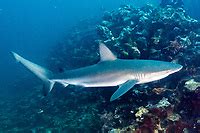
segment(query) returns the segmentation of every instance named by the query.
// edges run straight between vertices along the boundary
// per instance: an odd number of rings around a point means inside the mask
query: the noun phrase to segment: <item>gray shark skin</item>
[[[104,44],[100,43],[99,47],[100,57],[101,58],[99,63],[89,66],[73,70],[70,70],[60,74],[54,74],[48,70],[44,68],[25,59],[17,54],[13,52],[12,53],[15,59],[23,65],[39,78],[43,81],[44,85],[43,89],[46,96],[51,90],[56,82],[61,84],[66,87],[70,84],[75,85],[86,87],[99,87],[120,86],[111,97],[110,102],[118,98],[124,94],[129,90],[136,84],[141,84],[159,80],[182,69],[181,65],[169,62],[160,61],[152,60],[131,60],[117,59],[114,55]]]

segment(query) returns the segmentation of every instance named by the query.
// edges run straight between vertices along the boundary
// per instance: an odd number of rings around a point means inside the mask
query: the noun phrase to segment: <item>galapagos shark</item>
[[[14,52],[11,52],[16,60],[23,65],[40,79],[42,80],[44,85],[43,87],[44,95],[47,95],[52,89],[55,83],[60,83],[65,87],[69,85],[76,85],[86,87],[104,87],[119,86],[119,87],[110,98],[110,102],[117,99],[131,89],[134,85],[146,83],[162,79],[173,73],[174,73],[182,69],[181,65],[169,62],[160,61],[154,60],[137,60],[135,59],[131,60],[119,59],[102,43],[99,44],[100,61],[96,64],[89,66],[72,70],[69,70],[59,74],[55,74],[45,68],[33,63]]]

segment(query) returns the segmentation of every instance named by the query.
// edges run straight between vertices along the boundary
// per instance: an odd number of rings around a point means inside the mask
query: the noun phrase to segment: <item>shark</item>
[[[32,62],[26,59],[14,52],[11,52],[17,62],[19,62],[29,70],[40,79],[43,83],[43,90],[45,97],[54,87],[55,83],[61,84],[65,87],[72,85],[86,87],[106,87],[119,86],[119,87],[110,98],[110,101],[113,101],[117,99],[134,87],[133,85],[146,83],[162,79],[173,73],[177,72],[182,69],[182,65],[170,62],[154,60],[130,59],[121,59],[117,58],[105,44],[101,43],[99,45],[99,49],[100,61],[96,64],[76,69],[69,70],[62,73],[58,73],[56,74],[47,69]]]

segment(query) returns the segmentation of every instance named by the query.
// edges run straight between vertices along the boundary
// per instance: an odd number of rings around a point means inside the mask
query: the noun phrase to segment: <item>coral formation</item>
[[[129,5],[125,5],[114,11],[105,13],[102,21],[98,23],[94,31],[98,36],[94,41],[94,37],[89,38],[93,44],[90,43],[90,48],[94,48],[93,50],[89,49],[90,52],[86,52],[86,55],[79,51],[89,51],[88,50],[88,45],[79,46],[74,48],[75,55],[79,55],[81,59],[93,60],[90,62],[97,62],[98,56],[98,42],[101,41],[105,43],[119,58],[134,59],[149,59],[169,61],[175,62],[183,65],[184,69],[175,75],[160,81],[158,81],[144,85],[137,86],[124,97],[119,100],[109,104],[109,96],[113,93],[99,90],[98,92],[101,96],[104,102],[99,101],[97,102],[102,103],[101,108],[104,108],[100,118],[103,124],[101,131],[106,132],[110,131],[112,133],[129,131],[137,133],[138,132],[177,132],[177,133],[185,131],[198,132],[199,118],[200,116],[198,112],[199,108],[199,83],[191,79],[194,77],[199,81],[200,65],[199,61],[200,49],[199,45],[200,39],[200,23],[196,20],[187,15],[186,11],[181,6],[177,7],[170,5],[159,7],[154,7],[150,5],[147,5],[141,8],[135,8]],[[86,61],[85,65],[89,65],[90,63]],[[91,58],[88,58],[87,53],[89,53]],[[79,60],[73,60],[73,62],[79,62]],[[63,44],[67,46],[69,44]],[[71,54],[74,55],[73,51]]]
[[[200,88],[200,83],[195,81],[193,80],[195,79],[190,79],[189,81],[185,82],[185,87],[190,91],[195,91],[199,86]]]
[[[75,55],[78,54],[82,59],[93,60],[90,62],[97,62],[98,56],[98,42],[103,41],[119,58],[134,59],[150,59],[176,62],[183,65],[184,69],[179,73],[166,79],[145,85],[137,86],[124,97],[113,103],[109,103],[108,98],[111,94],[109,91],[105,96],[105,91],[98,91],[104,100],[102,108],[104,108],[100,120],[104,123],[101,130],[104,132],[119,132],[123,131],[146,132],[180,132],[187,131],[196,132],[199,119],[200,116],[198,112],[199,108],[199,83],[191,79],[195,76],[197,81],[198,79],[200,65],[198,56],[200,55],[200,47],[198,46],[200,41],[200,23],[196,20],[187,15],[186,11],[183,8],[170,5],[159,7],[154,7],[150,5],[147,5],[141,8],[134,8],[129,5],[125,5],[114,11],[110,12],[106,12],[94,31],[98,36],[94,41],[94,37],[89,38],[91,42],[97,42],[89,45],[94,50],[89,49],[92,52],[85,52],[86,54],[83,54],[79,51],[87,51],[88,47],[80,46],[74,48]],[[87,57],[87,53],[89,53],[91,58]],[[79,62],[79,60],[73,60],[73,62]],[[90,64],[88,61],[85,65]],[[130,124],[132,128],[128,128]],[[104,104],[110,105],[109,107]],[[69,44],[63,44],[67,46]],[[74,55],[73,51],[71,54]]]

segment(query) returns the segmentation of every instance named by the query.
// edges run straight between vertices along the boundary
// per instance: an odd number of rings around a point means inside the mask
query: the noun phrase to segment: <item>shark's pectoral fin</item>
[[[138,81],[134,80],[128,80],[128,81],[121,85],[120,86],[117,90],[117,92],[116,90],[112,96],[111,95],[110,101],[114,101],[115,100],[124,94],[132,88]]]

